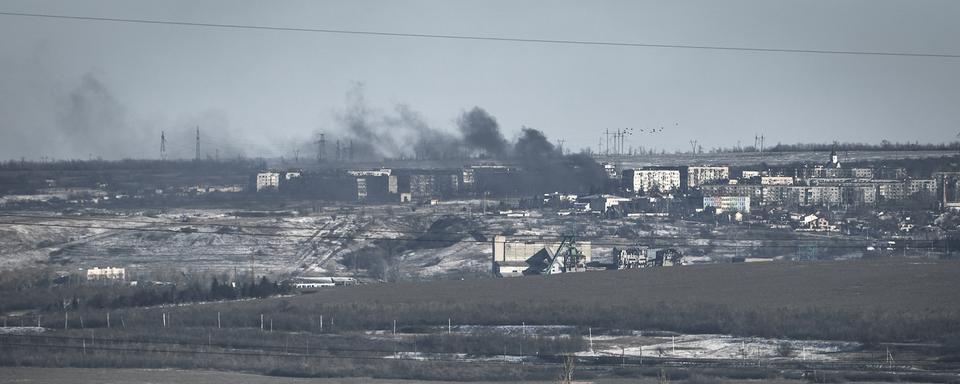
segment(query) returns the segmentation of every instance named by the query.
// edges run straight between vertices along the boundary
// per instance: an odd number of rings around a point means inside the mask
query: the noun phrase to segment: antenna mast
[[[196,129],[196,147],[195,152],[196,150],[195,156],[195,160],[199,161],[201,152],[200,149],[200,133],[199,126],[197,126]]]
[[[166,160],[166,143],[165,132],[161,130],[160,156],[161,160]]]
[[[325,142],[325,134],[321,131],[320,136],[320,137],[317,143],[318,145],[318,152],[317,156],[318,162],[323,162],[324,160]]]

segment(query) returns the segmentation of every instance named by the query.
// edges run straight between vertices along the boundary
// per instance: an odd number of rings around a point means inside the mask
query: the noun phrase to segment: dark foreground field
[[[105,312],[70,313],[70,329],[62,330],[65,314],[46,313],[42,319],[49,330],[38,335],[0,336],[0,365],[102,368],[160,368],[213,369],[298,377],[360,377],[471,381],[549,380],[555,378],[568,354],[584,351],[587,334],[615,335],[628,330],[669,331],[799,339],[853,340],[863,342],[852,360],[811,362],[774,358],[692,362],[670,359],[578,358],[578,375],[589,378],[655,379],[664,372],[676,380],[692,380],[706,373],[710,378],[768,380],[809,378],[809,372],[832,375],[830,380],[952,382],[960,359],[960,262],[910,259],[833,262],[730,264],[571,274],[559,276],[371,285],[323,289],[308,295],[257,300],[113,311],[113,327],[105,329]],[[471,332],[469,325],[521,325],[573,325],[568,334],[487,334]],[[395,320],[398,335],[391,335]]]
[[[271,377],[252,374],[212,371],[192,371],[161,369],[93,369],[71,368],[8,368],[0,367],[0,383],[40,384],[111,384],[134,383],[169,384],[189,383],[200,384],[277,384],[284,383],[299,384],[303,383],[324,384],[359,384],[363,383],[382,384],[416,384],[420,383],[441,384],[453,384],[462,382],[376,379],[370,378],[318,378],[304,379]],[[597,384],[658,383],[657,378],[645,378],[641,379],[604,379],[589,381]],[[714,380],[708,382],[725,383],[756,383],[752,380]],[[764,382],[783,383],[803,383],[798,380],[775,380]],[[523,381],[527,383],[553,383],[557,381]],[[494,383],[492,382],[470,382],[475,384]]]
[[[321,290],[316,294],[251,303],[218,306],[240,313],[272,313],[275,318],[289,312],[290,327],[298,327],[296,319],[325,315],[339,327],[354,329],[387,329],[393,320],[404,326],[444,325],[449,317],[454,324],[557,324],[626,329],[655,329],[697,333],[724,333],[776,337],[811,338],[865,341],[932,341],[960,331],[960,262],[908,259],[891,259],[836,262],[721,264],[504,279],[377,285]]]
[[[219,311],[223,328],[260,328],[262,315],[278,331],[329,332],[391,330],[394,320],[400,329],[447,326],[448,320],[454,325],[569,325],[587,328],[661,330],[691,333],[715,333],[753,336],[881,342],[939,342],[960,336],[960,262],[918,259],[887,259],[877,260],[719,264],[635,270],[594,272],[536,277],[386,284],[321,289],[315,294],[261,300],[120,311],[113,316],[124,316],[126,327],[160,327],[165,312],[170,326],[215,327]],[[88,313],[86,327],[104,327],[104,313]],[[48,327],[57,327],[57,316],[48,316]],[[74,329],[79,315],[71,315]]]

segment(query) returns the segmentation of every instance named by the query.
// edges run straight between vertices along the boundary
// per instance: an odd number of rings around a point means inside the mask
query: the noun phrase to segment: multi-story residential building
[[[905,168],[899,167],[881,167],[875,169],[875,178],[880,179],[892,180],[896,180],[905,179],[907,176],[907,172]]]
[[[757,184],[709,184],[701,186],[702,196],[744,196],[750,198],[749,202],[757,206],[766,204],[764,193],[764,186]]]
[[[750,196],[703,196],[703,208],[714,207],[717,213],[726,212],[733,212],[750,213]]]
[[[933,174],[933,178],[937,184],[937,198],[943,206],[960,201],[960,172],[937,172]]]
[[[908,197],[908,189],[905,185],[905,183],[893,181],[884,182],[878,183],[878,196],[883,200],[902,200]]]
[[[729,167],[725,166],[691,166],[686,168],[686,187],[691,188],[697,188],[704,184],[713,183],[729,179],[730,177]]]
[[[272,171],[263,172],[257,173],[256,178],[256,191],[268,190],[269,189],[275,190],[279,188],[281,176],[281,172]]]
[[[850,168],[849,172],[851,177],[857,179],[872,179],[874,176],[874,170],[871,168]]]
[[[840,185],[842,203],[846,205],[857,206],[868,206],[876,204],[878,191],[875,183],[849,183]]]
[[[675,168],[648,168],[644,169],[628,169],[623,171],[622,178],[623,185],[628,191],[636,193],[646,193],[655,190],[664,192],[668,191],[679,190],[681,186],[681,179],[680,170]]]
[[[761,176],[760,179],[760,185],[794,185],[794,178],[789,176]]]
[[[917,194],[920,194],[925,197],[932,197],[936,195],[937,189],[937,184],[935,179],[912,179],[905,181],[906,189],[910,196]]]

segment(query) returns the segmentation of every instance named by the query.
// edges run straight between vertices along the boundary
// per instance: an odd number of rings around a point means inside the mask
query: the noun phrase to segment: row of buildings
[[[386,168],[370,170],[327,171],[308,173],[297,170],[291,171],[270,170],[258,173],[255,178],[255,191],[260,192],[280,192],[334,200],[370,202],[396,201],[400,202],[421,201],[426,199],[455,196],[473,190],[476,173],[486,173],[486,168],[474,168],[447,170],[397,170]]]
[[[622,175],[623,189],[629,193],[642,194],[699,191],[703,195],[703,207],[713,207],[720,211],[749,212],[750,207],[783,206],[869,206],[884,202],[892,202],[914,199],[928,200],[941,199],[943,204],[957,200],[957,188],[960,172],[942,172],[934,174],[931,178],[912,178],[908,176],[906,169],[897,167],[860,168],[842,168],[836,154],[832,153],[828,163],[794,169],[766,170],[742,170],[737,178],[732,177],[728,166],[657,167],[623,170]]]
[[[685,196],[702,197],[703,208],[713,207],[716,211],[749,213],[751,209],[774,206],[796,207],[819,206],[871,206],[883,203],[912,200],[940,200],[944,207],[952,204],[960,208],[960,172],[938,172],[927,178],[910,177],[906,169],[897,167],[842,167],[836,154],[832,153],[828,162],[794,169],[734,170],[727,166],[646,167],[619,171],[611,164],[604,164],[603,169],[611,183],[593,196],[592,210],[604,212],[613,205],[624,207],[649,204],[637,196]],[[279,191],[300,196],[333,200],[366,202],[423,202],[431,199],[487,195],[500,197],[522,195],[521,185],[529,184],[526,179],[534,176],[518,168],[501,165],[475,165],[456,169],[408,169],[332,170],[313,172],[271,170],[257,173],[254,184],[257,192]],[[601,210],[596,206],[601,203],[605,205]]]

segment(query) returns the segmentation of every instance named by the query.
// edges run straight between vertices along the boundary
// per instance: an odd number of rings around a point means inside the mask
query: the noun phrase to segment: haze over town
[[[507,1],[52,1],[0,0],[0,382],[418,383],[423,382],[686,383],[957,382],[960,365],[960,206],[960,89],[960,3],[945,1],[671,1],[525,2]]]

